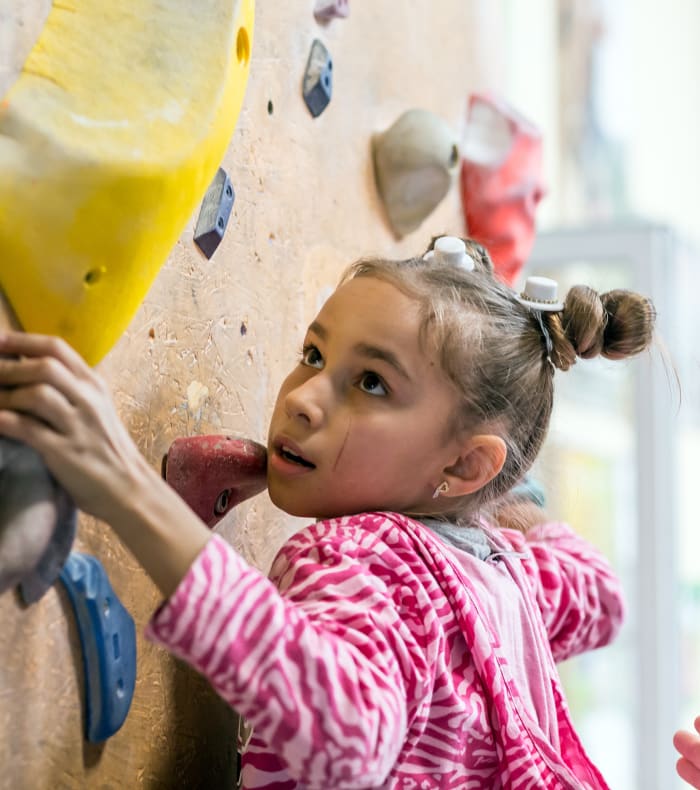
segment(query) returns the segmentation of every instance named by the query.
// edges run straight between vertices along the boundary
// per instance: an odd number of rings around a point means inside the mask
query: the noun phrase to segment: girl
[[[524,533],[490,526],[483,513],[519,481],[535,459],[547,431],[552,406],[554,369],[567,370],[578,356],[620,359],[648,347],[655,315],[650,301],[623,290],[600,295],[583,286],[573,288],[561,305],[545,283],[531,281],[522,298],[495,280],[487,253],[475,243],[442,238],[426,256],[404,261],[364,260],[352,266],[309,327],[298,363],[283,383],[272,416],[268,441],[268,484],[271,500],[286,512],[316,520],[282,546],[268,580],[207,529],[143,459],[117,417],[105,385],[64,342],[54,338],[7,332],[0,342],[0,372],[0,434],[31,444],[82,509],[111,524],[166,597],[149,624],[146,635],[197,668],[254,729],[243,759],[243,786],[250,788],[604,788],[606,783],[587,757],[571,725],[554,662],[610,642],[622,621],[619,583],[602,557],[562,523],[543,524]]]

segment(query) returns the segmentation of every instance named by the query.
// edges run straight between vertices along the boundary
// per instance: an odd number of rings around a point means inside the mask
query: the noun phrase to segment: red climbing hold
[[[480,243],[488,250],[499,278],[511,287],[517,278],[533,246],[535,234],[535,208],[545,193],[542,175],[542,139],[539,129],[503,100],[487,95],[475,94],[470,97],[467,125],[462,146],[461,191],[464,216],[469,236]]]
[[[205,435],[180,438],[174,440],[163,460],[162,469],[164,478],[208,526],[212,527],[237,504],[263,491],[266,487],[267,452],[264,446],[252,440],[233,438],[221,435]]]

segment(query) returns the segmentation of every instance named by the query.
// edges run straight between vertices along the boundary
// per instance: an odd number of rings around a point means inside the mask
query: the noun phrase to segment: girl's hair
[[[579,357],[588,358],[600,355],[610,359],[621,359],[643,351],[651,342],[655,317],[652,301],[626,289],[599,294],[587,286],[575,286],[567,293],[561,312],[536,312],[521,304],[512,290],[495,279],[492,263],[484,247],[468,239],[463,239],[476,267],[471,271],[443,262],[436,256],[427,262],[421,257],[400,261],[366,259],[356,262],[344,273],[341,283],[357,277],[371,277],[386,281],[417,301],[421,311],[421,342],[437,353],[443,370],[458,391],[461,404],[447,428],[448,435],[458,429],[485,430],[500,435],[507,444],[507,457],[501,472],[482,489],[462,501],[459,517],[467,517],[506,494],[533,464],[546,435],[552,410],[554,368],[567,371]]]

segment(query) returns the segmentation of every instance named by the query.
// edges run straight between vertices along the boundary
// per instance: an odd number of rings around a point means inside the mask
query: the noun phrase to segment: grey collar
[[[481,560],[485,560],[494,552],[485,533],[480,527],[458,526],[452,523],[433,519],[423,519],[422,523],[432,531],[446,544],[466,552]]]

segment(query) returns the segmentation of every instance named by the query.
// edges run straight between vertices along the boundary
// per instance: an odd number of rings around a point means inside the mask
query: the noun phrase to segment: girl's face
[[[440,368],[436,355],[429,355],[419,344],[420,317],[417,303],[390,284],[374,278],[361,277],[346,282],[333,293],[307,331],[300,362],[282,384],[271,421],[268,440],[268,485],[272,502],[291,515],[326,518],[372,510],[424,513],[437,511],[432,494],[443,478],[443,472],[459,455],[458,435],[447,436],[447,426],[457,404],[457,394]]]

